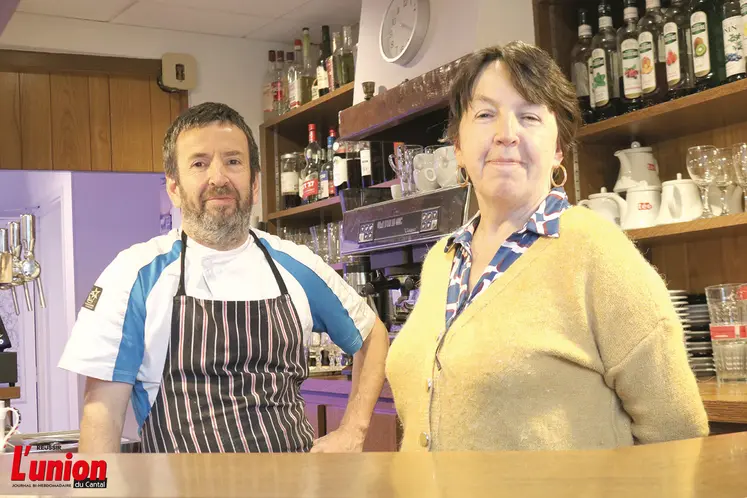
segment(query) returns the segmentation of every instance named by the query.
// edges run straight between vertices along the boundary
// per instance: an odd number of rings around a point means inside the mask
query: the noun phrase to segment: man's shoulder
[[[154,237],[147,241],[135,244],[119,252],[107,269],[106,272],[114,272],[126,278],[130,277],[134,278],[141,270],[151,268],[159,274],[161,270],[178,259],[181,252],[181,242],[178,230],[173,230],[166,234]]]

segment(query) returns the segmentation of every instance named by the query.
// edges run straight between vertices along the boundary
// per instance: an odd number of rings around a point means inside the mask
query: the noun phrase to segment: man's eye
[[[230,165],[240,165],[241,163],[242,162],[238,159],[230,159],[229,162]]]
[[[192,166],[194,167],[201,168],[207,165],[202,161],[196,161]]]

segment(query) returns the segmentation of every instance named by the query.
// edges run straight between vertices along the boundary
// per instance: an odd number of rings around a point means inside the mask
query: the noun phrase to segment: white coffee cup
[[[0,453],[5,452],[10,439],[18,430],[21,420],[20,412],[16,408],[10,407],[0,407]],[[7,433],[5,431],[5,422],[8,413],[12,413],[15,414],[15,422]]]
[[[666,181],[662,183],[662,192],[661,207],[656,222],[657,225],[689,221],[699,218],[702,214],[703,208],[697,185],[692,180],[682,179],[682,174],[678,173],[676,180]]]
[[[433,154],[435,157],[435,167],[438,184],[442,187],[449,187],[458,185],[457,168],[457,163],[454,146],[447,146],[436,149]]]
[[[639,186],[628,189],[626,196],[627,206],[625,215],[622,221],[622,228],[625,230],[651,227],[656,225],[656,219],[659,213],[661,204],[661,189],[657,186]]]
[[[402,186],[399,184],[395,184],[390,186],[391,195],[393,200],[398,200],[402,198]]]
[[[413,179],[418,191],[425,192],[434,190],[439,188],[435,167],[435,159],[434,154],[423,153],[415,155],[413,162]]]

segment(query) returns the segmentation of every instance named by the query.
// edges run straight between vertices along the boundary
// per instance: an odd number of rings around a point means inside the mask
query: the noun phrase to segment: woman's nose
[[[494,138],[494,143],[505,146],[516,145],[518,142],[517,128],[518,130],[518,121],[516,117],[513,113],[501,113],[496,121],[496,128]]]

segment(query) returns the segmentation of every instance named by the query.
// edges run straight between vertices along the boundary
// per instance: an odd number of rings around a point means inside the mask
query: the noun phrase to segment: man
[[[175,206],[182,208],[182,228],[125,250],[104,270],[82,308],[59,366],[87,377],[80,441],[81,452],[118,452],[128,399],[132,399],[145,452],[215,452],[360,451],[383,380],[388,341],[386,328],[362,298],[313,252],[250,227],[250,213],[258,192],[259,151],[251,133],[240,114],[224,104],[206,103],[188,109],[172,124],[165,138],[163,152],[168,194]],[[316,441],[305,413],[299,387],[309,372],[304,347],[312,331],[327,332],[334,342],[354,357],[352,393],[340,428]]]

